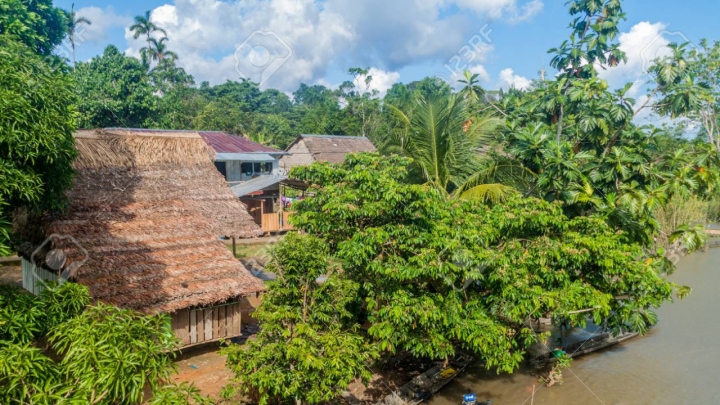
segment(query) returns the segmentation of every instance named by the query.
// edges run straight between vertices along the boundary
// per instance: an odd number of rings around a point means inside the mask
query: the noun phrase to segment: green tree
[[[155,62],[160,66],[165,60],[172,64],[178,59],[178,55],[174,52],[169,50],[166,45],[167,37],[163,37],[159,39],[153,38],[148,38],[148,46],[142,48],[140,51],[143,56],[143,60],[148,60],[150,63]]]
[[[463,79],[458,80],[458,82],[463,84],[463,87],[460,92],[460,96],[468,100],[471,104],[476,104],[483,100],[485,96],[485,92],[483,88],[478,84],[479,80],[478,81],[479,74],[476,73],[474,74],[467,70],[463,72]]]
[[[135,16],[133,24],[129,28],[130,31],[133,32],[133,38],[137,40],[140,36],[145,35],[149,40],[155,32],[159,32],[163,34],[163,36],[167,36],[167,32],[163,29],[158,26],[150,20],[151,16],[151,11],[147,10],[143,15]]]
[[[501,124],[501,120],[485,116],[478,116],[472,112],[468,101],[454,95],[440,98],[436,97],[428,99],[419,96],[416,107],[408,114],[390,106],[404,126],[404,130],[387,141],[386,145],[413,159],[413,172],[426,182],[447,193],[455,192],[469,196],[473,195],[483,199],[493,196],[501,199],[512,193],[512,189],[500,184],[479,184],[473,175],[480,169],[478,154],[479,148],[488,142]]]
[[[567,317],[572,325],[585,325],[587,315],[592,315],[595,323],[617,329],[630,329],[645,332],[655,319],[652,309],[671,299],[673,291],[683,296],[688,291],[663,279],[659,273],[661,260],[638,261],[642,248],[608,226],[601,216],[587,216],[571,219],[563,214],[561,205],[533,198],[511,198],[506,203],[489,206],[466,200],[450,200],[434,186],[411,184],[408,180],[409,161],[403,158],[361,154],[348,156],[342,165],[317,164],[292,170],[291,175],[308,183],[314,196],[294,204],[293,225],[307,233],[324,239],[343,270],[338,276],[359,284],[356,323],[369,323],[368,336],[383,351],[395,352],[407,350],[417,356],[441,359],[454,355],[458,346],[474,352],[491,368],[511,372],[521,364],[526,346],[537,340],[537,335],[526,326],[526,321],[544,316]],[[572,312],[589,309],[580,315]]]
[[[269,269],[277,275],[277,280],[270,283],[261,305],[254,315],[261,322],[262,328],[255,339],[248,342],[246,346],[232,345],[225,349],[228,367],[233,371],[244,392],[252,394],[261,404],[279,403],[292,399],[296,404],[309,403],[325,403],[333,400],[357,377],[368,383],[371,376],[366,364],[376,356],[376,349],[365,341],[359,331],[359,325],[353,324],[350,305],[356,296],[358,285],[347,278],[337,277],[337,270],[328,259],[326,242],[318,238],[290,233],[275,247]],[[323,282],[318,279],[322,276],[328,276]]]
[[[32,49],[5,35],[0,35],[0,135],[0,214],[0,255],[8,255],[11,215],[17,208],[26,208],[37,213],[46,210],[62,210],[66,202],[65,191],[72,186],[72,162],[76,154],[72,134],[76,128],[75,96],[70,78],[60,72],[48,67]]]
[[[26,45],[34,52],[43,56],[47,56],[51,54],[57,45],[61,43],[66,34],[66,16],[63,10],[53,6],[52,0],[3,0],[0,4],[0,34],[5,34],[13,36]]]
[[[75,55],[75,45],[76,35],[79,28],[83,25],[90,25],[93,23],[85,17],[78,17],[74,9],[74,3],[73,3],[69,12],[66,12],[66,33],[72,49],[72,59],[73,67],[74,69],[76,64]]]
[[[720,152],[720,40],[710,44],[706,39],[700,43],[700,49],[691,47],[687,44],[670,44],[671,55],[657,61],[649,70],[657,86],[650,95],[657,96],[657,101],[650,106],[656,113],[674,118],[682,117],[700,126],[709,143],[715,146],[716,151]]]
[[[568,3],[570,14],[575,17],[571,24],[572,32],[569,40],[564,41],[559,47],[549,51],[556,54],[551,61],[551,65],[560,71],[559,83],[562,88],[561,92],[564,96],[568,96],[569,90],[576,80],[596,78],[595,64],[606,64],[610,66],[615,66],[621,61],[627,61],[625,53],[619,49],[619,44],[612,42],[620,32],[617,25],[626,18],[622,9],[621,0],[576,0]],[[557,141],[559,142],[563,133],[565,114],[575,113],[578,109],[571,109],[567,111],[565,103],[558,103],[557,116]]]
[[[91,301],[87,287],[67,282],[60,285],[50,284],[37,297],[15,287],[0,286],[0,403],[63,404],[141,404],[146,398],[146,394],[152,394],[151,403],[172,405],[208,403],[193,386],[171,384],[169,380],[174,370],[172,355],[178,343],[169,327],[169,318],[165,315],[148,316],[102,304],[87,306]]]
[[[142,128],[149,122],[156,113],[158,108],[159,97],[154,94],[156,90],[145,68],[137,59],[123,55],[115,46],[110,45],[106,48],[101,56],[94,57],[91,61],[78,64],[74,74],[77,84],[78,101],[77,105],[80,113],[80,127],[85,128],[110,127],[129,127]]]
[[[566,215],[571,217],[601,214],[612,227],[623,231],[628,238],[645,246],[650,257],[655,254],[654,245],[659,227],[655,211],[676,195],[707,195],[706,187],[714,189],[714,170],[706,170],[710,165],[704,162],[716,160],[699,150],[687,149],[690,164],[680,167],[664,164],[674,159],[657,143],[658,131],[636,125],[633,120],[645,106],[634,110],[635,100],[629,96],[632,83],[611,91],[607,83],[598,77],[598,69],[610,69],[626,59],[617,42],[618,24],[626,18],[619,0],[584,0],[569,3],[571,15],[575,16],[571,26],[571,37],[559,47],[549,51],[555,54],[551,64],[560,71],[552,79],[535,82],[530,90],[509,92],[492,105],[504,112],[507,124],[501,142],[505,154],[495,154],[494,159],[510,159],[531,172],[535,181],[520,189],[527,195],[535,195],[550,201],[561,201]],[[691,169],[693,163],[703,170]],[[678,62],[667,62],[671,65],[683,65]],[[656,89],[650,99],[661,91]],[[704,178],[702,184],[695,179]]]
[[[369,68],[352,68],[348,70],[348,74],[352,76],[353,80],[343,83],[338,90],[339,96],[348,104],[344,107],[345,119],[343,125],[345,134],[373,138],[377,137],[378,128],[380,117],[380,101],[378,97],[378,91],[371,88],[373,78],[370,74]]]

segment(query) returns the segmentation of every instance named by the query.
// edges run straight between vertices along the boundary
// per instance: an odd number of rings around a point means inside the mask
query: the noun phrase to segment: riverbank
[[[471,367],[430,400],[429,405],[457,405],[464,390],[473,390],[479,397],[492,399],[494,405],[528,405],[535,385],[534,405],[618,404],[646,405],[711,404],[720,403],[720,386],[717,382],[717,369],[720,362],[720,298],[720,254],[720,249],[710,249],[706,252],[697,252],[681,259],[675,273],[669,277],[673,282],[691,286],[694,292],[684,300],[668,304],[657,310],[660,321],[648,334],[595,353],[589,354],[573,361],[571,368],[565,371],[563,385],[546,388],[541,386],[532,369],[521,370],[512,375],[498,375],[477,367]]]

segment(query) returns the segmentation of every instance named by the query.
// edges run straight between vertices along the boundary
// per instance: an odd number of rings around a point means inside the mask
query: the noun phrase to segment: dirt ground
[[[178,375],[173,379],[177,382],[189,382],[194,384],[201,392],[215,400],[220,400],[220,393],[225,386],[232,382],[232,374],[225,366],[226,356],[219,354],[220,344],[211,344],[209,345],[185,350],[176,360],[178,367]],[[365,387],[359,380],[352,383],[348,388],[348,395],[344,396],[349,405],[369,405],[374,404],[406,383],[411,379],[433,365],[431,361],[421,362],[408,360],[404,358],[388,362],[385,367],[374,367],[372,381]]]
[[[0,265],[0,284],[8,284],[20,287],[22,287],[22,271],[20,266],[14,266]]]
[[[180,383],[185,382],[193,383],[204,395],[207,395],[214,399],[219,399],[222,388],[231,382],[232,374],[225,366],[226,356],[219,354],[220,344],[211,344],[200,347],[187,349],[180,354],[176,360],[178,367],[178,373],[174,380]]]

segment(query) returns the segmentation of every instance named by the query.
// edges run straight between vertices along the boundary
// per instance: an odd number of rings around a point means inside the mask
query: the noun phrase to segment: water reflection
[[[684,300],[669,304],[658,310],[660,323],[647,335],[574,360],[571,369],[564,372],[564,385],[550,388],[539,388],[534,397],[534,404],[573,405],[603,404],[607,405],[720,404],[720,304],[720,247],[697,253],[682,259],[675,274],[669,278],[675,282],[693,287],[693,294]],[[430,405],[458,405],[463,393],[470,389],[476,393],[479,399],[493,399],[493,405],[510,405],[531,404],[532,386],[541,387],[536,378],[526,369],[511,375],[499,375],[483,370],[471,369],[446,387],[430,401]]]

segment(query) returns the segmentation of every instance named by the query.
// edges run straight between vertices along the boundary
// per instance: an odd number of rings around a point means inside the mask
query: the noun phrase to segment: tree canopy
[[[65,36],[67,24],[65,11],[54,6],[52,0],[5,0],[0,3],[0,34],[12,36],[30,48],[33,52],[43,56],[51,55],[55,47],[61,43]]]
[[[62,210],[65,202],[64,191],[72,185],[72,162],[76,154],[72,134],[76,127],[75,97],[72,80],[60,71],[52,69],[29,47],[6,35],[0,35],[0,253],[7,254],[11,214],[20,207],[38,211],[47,210]]]
[[[312,196],[294,204],[293,225],[307,236],[288,235],[276,250],[272,270],[279,273],[279,281],[270,285],[268,296],[256,314],[264,325],[258,339],[245,350],[236,347],[227,361],[242,382],[271,398],[296,398],[297,393],[286,388],[318,383],[313,371],[286,362],[294,358],[309,358],[307,365],[335,367],[338,361],[317,357],[312,341],[323,335],[316,329],[358,338],[385,354],[409,352],[418,357],[445,359],[454,355],[459,348],[473,352],[489,368],[512,373],[523,361],[526,348],[539,339],[528,321],[545,316],[568,319],[574,325],[586,325],[588,314],[596,324],[611,328],[644,332],[656,321],[652,309],[689,291],[664,279],[660,259],[637,260],[644,255],[642,247],[622,232],[615,231],[599,214],[569,218],[563,212],[562,203],[515,196],[502,204],[488,205],[469,200],[451,199],[436,187],[409,182],[409,160],[398,156],[384,157],[374,154],[349,155],[340,166],[321,163],[292,169],[291,176],[313,185],[308,191]],[[300,347],[292,344],[297,324],[310,323],[304,331],[313,331]],[[360,374],[365,366],[360,358],[343,365]],[[325,385],[346,384],[348,380],[323,380]],[[325,398],[307,396],[302,400],[317,403]],[[317,284],[317,275],[329,275],[323,285]],[[367,325],[367,329],[357,329],[357,325]]]

